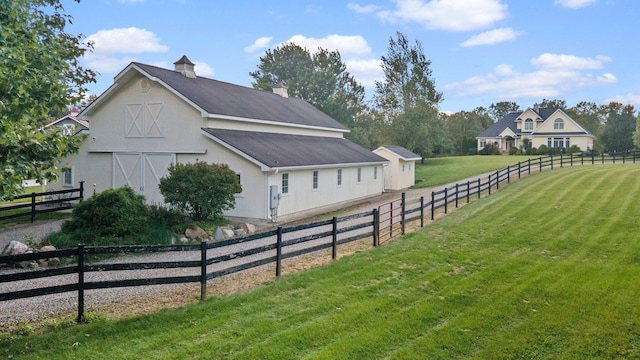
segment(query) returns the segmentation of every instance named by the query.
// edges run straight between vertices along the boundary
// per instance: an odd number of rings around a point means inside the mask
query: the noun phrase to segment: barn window
[[[282,192],[283,194],[287,194],[289,191],[289,174],[287,173],[283,173],[281,177],[281,186]]]
[[[319,189],[318,188],[318,171],[313,171],[313,174],[312,187],[315,190]]]

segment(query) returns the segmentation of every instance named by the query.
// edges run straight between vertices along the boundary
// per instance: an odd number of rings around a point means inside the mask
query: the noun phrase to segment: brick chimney
[[[194,70],[194,68],[195,64],[190,61],[186,56],[187,55],[183,55],[180,59],[175,62],[174,63],[175,67],[174,70],[180,73],[189,78],[196,78],[196,74]]]
[[[288,93],[286,84],[281,80],[279,80],[275,86],[273,88],[273,93],[277,94],[283,97],[284,98],[288,98]]]

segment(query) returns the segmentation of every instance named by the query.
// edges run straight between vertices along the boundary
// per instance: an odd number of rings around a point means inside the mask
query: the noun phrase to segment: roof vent
[[[273,88],[273,93],[279,95],[284,98],[288,98],[288,93],[286,84],[281,80],[279,80],[275,86]]]
[[[190,61],[186,56],[187,55],[183,55],[178,61],[174,62],[175,68],[174,70],[180,73],[189,78],[196,78],[196,75],[194,69],[195,64]]]

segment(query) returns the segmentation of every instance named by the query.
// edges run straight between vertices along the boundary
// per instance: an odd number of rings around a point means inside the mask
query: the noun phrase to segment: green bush
[[[548,155],[549,153],[549,147],[548,149],[547,145],[542,144],[538,149],[537,154],[540,155]]]
[[[516,147],[511,147],[509,151],[509,155],[522,155],[522,151],[518,148]]]
[[[148,232],[150,217],[150,211],[144,201],[144,196],[136,194],[129,186],[124,188],[106,190],[78,204],[73,210],[71,219],[64,222],[61,229],[64,234],[72,235],[77,241],[90,245],[95,244],[102,239],[120,239],[141,236]]]
[[[159,189],[167,203],[171,204],[188,215],[195,221],[204,221],[220,219],[224,210],[232,209],[235,205],[235,199],[234,194],[239,193],[242,189],[235,172],[225,164],[210,164],[203,162],[176,164],[169,167],[169,175],[160,180]]]

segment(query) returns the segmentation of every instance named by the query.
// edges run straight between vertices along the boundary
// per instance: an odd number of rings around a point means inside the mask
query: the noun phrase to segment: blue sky
[[[75,18],[67,30],[72,33],[80,33],[95,43],[94,51],[86,55],[82,63],[100,73],[95,84],[90,86],[91,92],[99,94],[111,85],[116,74],[132,61],[173,68],[173,62],[186,54],[196,65],[197,75],[251,87],[250,72],[256,70],[261,55],[285,42],[293,42],[314,51],[318,47],[340,51],[349,72],[366,88],[368,98],[373,94],[374,82],[383,78],[379,57],[386,55],[389,39],[401,31],[411,42],[420,41],[427,59],[431,60],[432,77],[445,99],[439,109],[447,112],[468,111],[500,101],[513,101],[526,108],[543,99],[563,99],[570,107],[583,100],[601,104],[616,101],[640,108],[640,63],[639,36],[640,1],[634,0],[361,0],[348,1],[320,0],[237,1],[173,0],[83,0],[78,4],[70,0],[63,0],[66,12]]]

